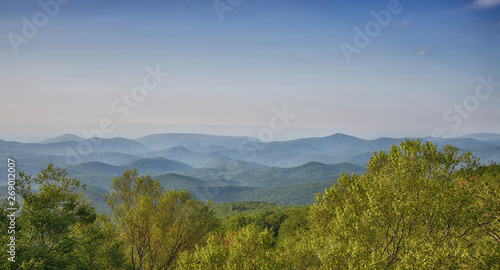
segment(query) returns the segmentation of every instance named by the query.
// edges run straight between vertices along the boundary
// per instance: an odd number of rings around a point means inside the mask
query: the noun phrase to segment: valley
[[[166,189],[179,189],[191,192],[200,200],[211,200],[215,203],[222,203],[242,201],[260,201],[285,205],[308,205],[314,203],[315,193],[322,192],[333,185],[340,174],[360,174],[364,172],[366,164],[375,151],[381,150],[386,151],[393,145],[398,145],[404,138],[381,138],[373,140],[366,140],[343,134],[337,134],[320,138],[306,138],[287,141],[261,142],[254,138],[193,134],[171,133],[173,134],[156,134],[136,139],[116,138],[107,139],[95,138],[86,139],[70,134],[46,140],[39,143],[24,143],[0,140],[1,159],[12,158],[16,160],[18,169],[34,176],[44,167],[51,163],[66,170],[69,176],[77,178],[89,187],[83,191],[84,196],[94,202],[100,212],[107,212],[105,201],[101,195],[110,192],[112,178],[120,175],[126,170],[137,168],[140,175],[149,175],[158,180]],[[423,141],[429,140],[440,147],[449,144],[456,146],[462,151],[470,151],[484,163],[491,161],[500,162],[500,134],[473,134],[468,136],[447,139],[429,138],[419,138]]]

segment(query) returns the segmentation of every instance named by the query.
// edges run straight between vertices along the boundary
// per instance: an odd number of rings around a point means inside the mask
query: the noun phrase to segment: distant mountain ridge
[[[402,138],[381,138],[373,140],[366,140],[339,133],[324,137],[305,138],[287,141],[269,142],[261,142],[253,138],[196,134],[170,133],[172,134],[155,134],[139,138],[135,140],[123,138],[100,139],[96,138],[84,139],[72,134],[67,134],[38,143],[24,143],[0,140],[0,149],[2,157],[32,155],[40,160],[53,159],[59,162],[63,160],[70,161],[73,155],[78,155],[74,162],[87,162],[98,161],[117,166],[122,166],[143,158],[161,158],[184,163],[195,168],[212,167],[222,159],[227,159],[265,166],[278,167],[294,167],[311,162],[330,164],[347,162],[359,165],[365,165],[372,153],[381,150],[387,150],[393,145],[398,145]],[[422,138],[422,140],[429,140],[439,146],[450,144],[456,146],[465,151],[471,151],[474,155],[487,160],[500,161],[500,154],[496,150],[500,145],[500,134],[484,133],[463,136],[448,139],[438,138]]]
[[[80,137],[76,135],[70,134],[69,133],[53,138],[49,138],[39,143],[43,144],[47,144],[61,142],[69,142],[73,141],[78,142],[85,140],[85,139]]]
[[[0,140],[0,158],[12,158],[16,160],[16,168],[34,176],[50,163],[67,170],[70,177],[76,177],[93,188],[91,197],[97,198],[95,192],[109,191],[112,177],[119,176],[127,169],[138,168],[141,175],[148,174],[159,179],[166,188],[178,188],[190,191],[200,198],[205,199],[211,198],[216,202],[225,202],[233,200],[260,200],[266,197],[268,202],[281,203],[310,203],[316,192],[328,185],[333,184],[340,173],[362,173],[366,164],[375,151],[388,151],[392,145],[398,145],[405,138],[382,138],[367,140],[339,133],[324,137],[304,138],[286,141],[261,142],[255,138],[196,134],[169,133],[171,134],[155,134],[135,139],[118,138],[105,139],[95,138],[85,139],[72,134],[66,134],[37,143],[26,143]],[[451,138],[419,138],[423,141],[430,141],[440,147],[449,144],[457,147],[462,151],[469,151],[483,162],[500,161],[500,134],[480,133]],[[5,162],[0,167],[6,170]]]
[[[470,134],[457,137],[458,138],[467,138],[479,140],[488,141],[500,140],[500,134],[490,133],[478,133],[474,134]]]
[[[156,134],[150,135],[136,139],[136,141],[148,147],[154,151],[161,150],[178,146],[181,146],[193,151],[204,152],[215,146],[222,147],[222,149],[236,149],[243,143],[247,141],[256,141],[256,139],[252,139],[249,137],[222,136],[214,135],[196,134],[188,133],[169,133],[165,134]]]

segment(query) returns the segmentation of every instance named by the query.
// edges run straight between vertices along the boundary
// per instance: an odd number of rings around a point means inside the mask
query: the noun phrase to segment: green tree
[[[125,240],[128,257],[133,269],[170,269],[174,267],[179,254],[185,250],[193,248],[196,244],[204,242],[206,234],[216,228],[218,222],[208,205],[198,200],[189,192],[177,190],[164,190],[158,181],[153,179],[149,175],[139,177],[137,169],[124,171],[123,175],[113,179],[113,187],[115,191],[107,196],[107,202],[113,213],[122,235]]]
[[[197,246],[194,252],[185,252],[180,259],[179,266],[180,269],[228,269],[235,270],[258,269],[278,269],[275,263],[273,247],[275,240],[272,232],[266,228],[262,229],[257,226],[252,224],[239,229],[235,231],[228,231],[225,236],[218,233],[211,233],[205,246]]]
[[[116,224],[112,223],[109,216],[101,214],[98,214],[96,221],[93,223],[82,225],[72,232],[72,236],[79,238],[79,245],[74,251],[77,260],[76,264],[78,265],[75,269],[101,269],[105,270],[114,269],[129,269],[130,267],[126,260],[126,257],[124,251],[124,241],[120,237],[118,228]]]
[[[496,216],[493,221],[482,227],[482,233],[486,235],[480,243],[481,247],[478,252],[477,256],[479,261],[478,264],[478,269],[500,269],[500,186],[500,165],[493,163],[480,169],[481,173],[476,184],[471,186],[477,190],[478,190],[478,204],[484,211],[492,214],[492,216]]]
[[[307,215],[309,210],[309,206],[302,207],[294,210],[290,210],[286,212],[287,218],[280,224],[278,232],[278,237],[277,242],[280,244],[284,242],[289,238],[293,239],[299,237],[304,234],[309,230]]]
[[[341,175],[337,184],[324,192],[317,195],[316,202],[311,208],[309,219],[312,233],[315,240],[315,254],[325,269],[349,269],[416,268],[433,269],[477,267],[483,241],[491,238],[486,232],[493,229],[499,213],[498,200],[492,197],[495,192],[491,192],[481,179],[477,178],[479,165],[477,159],[467,152],[460,155],[457,147],[445,146],[442,151],[438,151],[436,146],[428,142],[422,144],[419,140],[410,141],[406,140],[398,146],[393,146],[388,153],[381,151],[373,155],[368,164],[366,173],[360,176],[352,175]],[[488,200],[495,200],[495,205],[488,204]]]
[[[80,187],[85,187],[76,179],[67,178],[67,173],[51,164],[33,179],[21,171],[16,182],[16,191],[22,198],[21,210],[16,215],[16,264],[2,260],[3,268],[40,269],[68,269],[76,267],[75,263],[78,257],[74,252],[80,244],[80,239],[71,233],[76,230],[94,222],[96,218],[95,209],[84,200],[81,195],[73,192]],[[2,212],[0,220],[4,221],[6,212]],[[32,185],[38,185],[38,191],[32,190]]]

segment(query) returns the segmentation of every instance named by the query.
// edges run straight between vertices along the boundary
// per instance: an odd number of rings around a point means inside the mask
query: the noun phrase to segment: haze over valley
[[[309,204],[314,203],[314,195],[333,185],[340,173],[359,174],[364,172],[366,164],[372,155],[379,150],[388,151],[392,145],[398,145],[404,138],[383,138],[367,140],[339,133],[324,137],[305,138],[287,141],[263,142],[255,138],[196,134],[169,133],[171,134],[154,134],[136,139],[116,138],[109,139],[95,138],[85,139],[75,135],[67,134],[42,141],[38,143],[24,143],[0,140],[0,151],[3,159],[11,158],[16,160],[18,169],[34,176],[50,163],[66,170],[70,177],[75,177],[88,185],[88,189],[83,193],[106,211],[104,200],[101,195],[110,192],[111,179],[121,175],[124,170],[137,168],[141,175],[148,174],[159,180],[166,189],[180,189],[190,191],[202,200],[211,199],[215,202],[252,201],[262,201],[286,205]],[[440,147],[447,144],[458,147],[462,152],[469,151],[486,163],[492,161],[500,162],[500,134],[473,134],[460,137],[447,139],[437,138],[421,138],[422,142],[428,140]]]

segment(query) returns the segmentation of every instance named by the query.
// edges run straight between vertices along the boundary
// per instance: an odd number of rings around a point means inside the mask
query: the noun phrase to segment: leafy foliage
[[[175,174],[163,175],[159,181],[148,175],[139,177],[138,170],[125,170],[122,175],[113,179],[113,192],[106,196],[111,215],[96,214],[96,209],[78,192],[85,191],[88,197],[98,201],[98,191],[89,191],[76,179],[68,178],[66,172],[51,164],[33,179],[22,172],[15,189],[23,199],[16,217],[16,263],[8,262],[6,252],[0,253],[0,268],[5,269],[463,269],[500,269],[500,165],[492,163],[488,166],[480,165],[477,158],[452,146],[444,146],[441,151],[433,144],[414,141],[405,141],[386,152],[381,151],[374,153],[363,175],[341,174],[337,183],[316,195],[316,202],[311,206],[288,206],[252,201],[215,204],[200,202],[190,192],[179,190],[166,190],[163,184],[182,185],[183,181],[198,182],[199,179]],[[4,199],[0,215],[0,226],[7,227],[9,222],[8,204]],[[4,249],[9,240],[8,235],[0,234],[0,241]],[[237,192],[233,187],[220,187],[223,192]],[[313,167],[324,165],[308,164]]]
[[[240,214],[247,215],[253,215],[261,213],[270,212],[285,212],[283,211],[298,209],[304,207],[298,206],[287,206],[264,202],[252,201],[247,201],[243,202],[236,202],[213,204],[212,208],[217,218],[222,219],[226,219]]]
[[[458,149],[450,146],[443,147],[443,151],[437,151],[436,147],[430,143],[422,144],[417,140],[403,142],[399,147],[393,146],[389,153],[381,152],[374,154],[368,165],[367,173],[360,176],[350,175],[342,175],[339,179],[339,184],[317,196],[317,203],[311,208],[310,217],[312,232],[323,243],[317,244],[315,253],[323,265],[331,269],[346,269],[366,267],[373,268],[417,268],[421,267],[434,269],[476,267],[479,262],[478,255],[483,251],[483,241],[491,241],[487,231],[491,230],[498,231],[493,226],[498,219],[499,203],[490,204],[492,190],[475,176],[479,166],[478,161],[467,152],[458,156]],[[493,192],[498,196],[498,188]]]
[[[42,170],[34,179],[20,171],[16,184],[16,190],[23,200],[21,210],[16,213],[16,255],[18,262],[15,266],[24,269],[70,268],[75,266],[78,256],[76,252],[83,242],[75,232],[79,231],[86,233],[85,227],[96,220],[95,209],[77,194],[73,192],[81,186],[77,179],[68,179],[65,171],[50,164],[47,168]],[[2,264],[5,269],[13,267],[5,256],[6,252],[2,252]],[[2,227],[6,228],[6,217],[8,213],[4,211],[2,215]],[[31,185],[39,185],[38,192],[31,190]]]
[[[113,179],[113,185],[114,193],[107,195],[107,201],[121,230],[121,233],[125,240],[127,252],[133,269],[168,269],[174,266],[177,258],[180,253],[191,248],[204,239],[205,234],[217,227],[217,222],[209,206],[197,200],[189,193],[185,191],[175,190],[164,191],[159,182],[148,176],[139,177],[137,170],[125,170],[122,176]]]
[[[219,234],[212,234],[207,241],[207,245],[203,247],[197,246],[196,250],[192,253],[185,253],[180,262],[180,269],[209,269],[213,268],[218,269],[272,269],[274,264],[272,249],[271,249],[275,240],[271,232],[267,229],[261,230],[255,226],[246,226],[236,231],[230,232],[223,236]]]

